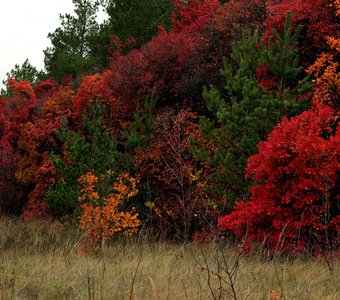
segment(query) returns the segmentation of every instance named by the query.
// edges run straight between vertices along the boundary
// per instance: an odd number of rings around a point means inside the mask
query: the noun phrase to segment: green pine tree
[[[39,71],[32,65],[31,64],[27,58],[21,65],[17,64],[15,64],[14,68],[10,71],[6,73],[6,75],[7,79],[2,81],[2,84],[5,85],[8,78],[12,78],[19,82],[26,80],[29,82],[32,87],[34,86],[42,80],[46,79],[46,74],[41,70]],[[0,96],[5,97],[10,97],[12,93],[6,89],[1,89],[0,92]]]
[[[51,41],[52,46],[47,48],[44,52],[45,57],[44,61],[46,70],[48,75],[54,77],[58,82],[65,76],[70,75],[79,80],[82,76],[90,73],[94,73],[101,64],[100,57],[97,57],[93,50],[96,46],[97,39],[93,38],[99,34],[100,25],[96,22],[96,17],[99,4],[97,0],[72,0],[75,6],[74,11],[74,15],[68,14],[60,15],[61,26],[56,29],[53,33],[49,33],[48,37]]]
[[[283,116],[291,116],[299,113],[306,108],[306,104],[296,101],[291,93],[284,94],[280,85],[277,91],[265,92],[259,85],[256,78],[256,69],[267,59],[270,48],[258,48],[259,37],[257,31],[253,34],[247,29],[243,34],[242,39],[232,45],[232,51],[229,62],[225,59],[221,74],[225,79],[226,84],[223,92],[218,91],[215,87],[204,88],[203,97],[206,102],[208,110],[212,113],[213,118],[202,117],[200,123],[201,129],[205,137],[213,141],[216,150],[212,153],[206,150],[194,148],[196,155],[204,160],[210,158],[211,164],[216,170],[209,180],[212,184],[211,193],[225,199],[227,204],[227,209],[232,207],[236,199],[246,199],[250,182],[244,178],[244,171],[249,157],[257,151],[257,144],[266,137]],[[277,51],[272,51],[271,55],[276,58],[271,61],[273,70],[281,70],[282,82],[286,82],[290,78],[296,78],[301,71],[297,65],[296,50],[295,40],[291,44],[291,34],[284,33],[282,46],[291,49],[291,51],[281,51],[277,44]],[[284,62],[276,57],[283,57],[282,52],[286,53],[285,66],[280,65]],[[310,86],[305,79],[304,84],[306,89]],[[299,92],[304,92],[301,86]],[[275,67],[275,60],[279,66]],[[286,28],[287,32],[291,31]]]
[[[159,25],[163,25],[168,31],[171,27],[171,14],[173,10],[173,0],[126,0],[122,1],[108,0],[101,0],[109,16],[108,22],[106,23],[112,35],[119,37],[124,43],[129,37],[133,37],[136,41],[136,47],[140,47],[158,33],[159,29]]]
[[[298,45],[298,41],[302,27],[300,24],[293,34],[291,30],[292,19],[292,15],[289,10],[286,15],[285,25],[282,38],[275,29],[273,31],[274,43],[272,37],[269,38],[268,43],[262,42],[262,50],[263,62],[269,66],[271,72],[279,78],[278,87],[278,91],[280,99],[283,99],[284,95],[289,95],[302,94],[308,90],[311,86],[308,75],[296,83],[296,79],[303,73],[303,67],[299,64]]]
[[[134,115],[134,119],[132,123],[131,129],[122,132],[123,137],[126,139],[126,147],[127,149],[136,147],[137,146],[145,147],[149,146],[150,141],[149,136],[152,130],[153,120],[154,120],[153,115],[154,110],[156,102],[156,97],[152,94],[145,99],[144,107],[142,109],[138,103]]]
[[[82,133],[71,130],[64,124],[58,135],[59,140],[63,143],[63,152],[59,155],[52,155],[52,162],[57,171],[58,176],[58,180],[56,184],[47,191],[47,202],[52,209],[60,216],[72,214],[76,211],[78,206],[77,201],[80,192],[78,182],[79,178],[92,169],[95,175],[107,174],[108,170],[115,174],[122,164],[122,155],[117,149],[117,145],[116,140],[109,135],[108,131],[104,129],[103,122],[103,116],[104,108],[99,102],[96,106],[92,106],[90,114],[84,114],[83,129]]]

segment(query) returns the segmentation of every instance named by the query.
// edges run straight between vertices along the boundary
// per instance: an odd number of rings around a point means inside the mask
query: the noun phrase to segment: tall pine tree
[[[44,51],[45,57],[45,67],[48,75],[53,77],[59,82],[65,75],[71,75],[75,78],[80,78],[85,74],[100,65],[100,57],[96,57],[93,52],[94,43],[94,37],[99,33],[99,26],[96,20],[96,16],[99,4],[96,0],[72,0],[75,6],[74,15],[68,14],[60,15],[61,25],[53,33],[49,33],[47,37],[51,40],[52,46],[48,48]]]
[[[208,110],[212,113],[213,118],[202,117],[200,123],[202,132],[206,138],[213,141],[215,150],[211,151],[194,147],[194,151],[200,158],[205,160],[209,158],[211,164],[216,170],[209,179],[210,192],[226,200],[227,208],[231,208],[236,199],[247,198],[247,193],[250,182],[243,177],[248,158],[256,152],[258,142],[265,139],[267,135],[281,119],[284,116],[291,116],[299,113],[306,108],[306,104],[295,100],[294,95],[297,89],[301,95],[308,90],[310,85],[306,79],[299,82],[292,89],[285,84],[289,79],[298,77],[302,70],[298,65],[298,60],[296,48],[298,35],[290,33],[290,16],[288,15],[283,37],[277,36],[275,48],[271,42],[261,48],[257,47],[259,40],[257,31],[253,34],[248,30],[244,31],[242,39],[233,44],[230,59],[225,59],[221,74],[225,79],[225,89],[222,93],[214,87],[205,88],[203,94]],[[267,63],[270,70],[279,76],[280,83],[276,89],[269,91],[262,89],[258,83],[256,76],[256,70],[263,62]]]

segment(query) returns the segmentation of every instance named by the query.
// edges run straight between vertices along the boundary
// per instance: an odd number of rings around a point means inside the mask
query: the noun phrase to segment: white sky
[[[44,68],[44,59],[43,50],[50,46],[50,41],[47,37],[47,34],[54,31],[60,24],[59,14],[72,13],[74,8],[72,0],[0,0],[0,79],[0,88],[3,87],[2,80],[6,78],[6,73],[13,69],[16,63],[20,65],[28,58],[31,64],[39,70]],[[101,9],[98,13],[99,19],[104,19],[104,14]]]

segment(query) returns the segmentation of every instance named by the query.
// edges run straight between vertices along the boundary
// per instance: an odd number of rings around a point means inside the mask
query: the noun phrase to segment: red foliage
[[[17,150],[18,143],[20,142],[21,127],[23,123],[32,121],[35,117],[35,109],[37,102],[33,90],[27,81],[18,82],[13,79],[9,79],[7,82],[7,88],[11,93],[12,95],[5,98],[1,98],[1,113],[0,118],[1,122],[0,151],[0,186],[1,190],[0,197],[0,212],[1,208],[8,212],[18,212],[25,200],[25,189],[23,188],[17,183],[15,175],[18,163],[21,158],[21,154]]]
[[[72,75],[68,75],[64,76],[61,80],[61,85],[66,87],[66,86],[70,87],[74,82]]]
[[[153,38],[151,42],[145,45],[142,49],[143,55],[147,64],[149,74],[152,75],[151,80],[151,85],[162,102],[163,101],[172,97],[183,97],[183,89],[181,94],[181,84],[184,78],[188,78],[193,71],[198,65],[194,58],[197,53],[199,48],[197,43],[206,42],[203,36],[199,31],[182,32],[180,33],[168,33],[164,32],[158,36]]]
[[[49,186],[54,183],[56,176],[55,171],[50,162],[50,153],[53,151],[57,153],[59,145],[55,135],[56,131],[60,128],[61,121],[66,121],[72,117],[71,107],[73,106],[74,92],[68,86],[55,89],[55,93],[42,103],[40,117],[33,122],[28,122],[23,124],[19,141],[17,151],[21,153],[21,158],[18,163],[16,177],[19,182],[24,185],[33,184],[33,189],[28,196],[28,201],[25,206],[22,214],[24,218],[41,217],[53,213],[48,210],[48,207],[44,201],[44,198]]]
[[[140,149],[135,158],[135,166],[141,177],[141,181],[147,182],[149,186],[149,194],[155,198],[150,198],[146,204],[151,210],[152,213],[153,223],[163,235],[174,238],[188,238],[193,232],[202,228],[202,226],[207,225],[216,217],[216,212],[214,204],[210,202],[204,191],[204,182],[205,170],[198,167],[191,154],[190,149],[189,137],[199,135],[197,120],[198,116],[189,109],[182,109],[176,113],[174,110],[166,109],[158,114],[155,120],[153,132],[151,138],[151,146],[147,149]]]
[[[174,7],[177,11],[172,14],[172,22],[174,26],[173,31],[178,32],[189,26],[193,24],[198,24],[204,28],[208,22],[212,19],[216,12],[216,11],[220,6],[220,2],[217,0],[191,0],[187,1],[179,0],[174,0]]]
[[[28,99],[36,97],[35,96],[33,89],[29,83],[29,82],[25,80],[20,82],[16,81],[15,79],[9,78],[6,83],[7,85],[7,90],[11,91],[13,92],[15,96],[22,96]]]
[[[23,213],[24,217],[33,216],[40,216],[47,211],[47,207],[43,202],[43,198],[48,188],[48,184],[44,183],[47,179],[41,168],[48,162],[51,151],[58,151],[58,144],[55,137],[56,130],[60,127],[60,123],[62,119],[67,120],[71,115],[71,107],[73,103],[73,91],[68,87],[58,87],[53,80],[48,80],[37,84],[34,91],[26,81],[18,82],[12,79],[8,81],[8,88],[12,95],[2,99],[1,121],[0,158],[1,173],[0,176],[1,194],[3,194],[0,201],[8,212],[19,212],[24,204],[28,200]]]
[[[230,44],[233,38],[239,38],[242,27],[259,27],[264,18],[266,9],[264,0],[248,1],[231,1],[225,4],[222,8],[218,1],[211,0],[203,1],[194,0],[187,3],[176,1],[177,15],[173,17],[174,29],[168,32],[161,28],[160,33],[139,49],[132,50],[124,56],[119,53],[120,48],[118,42],[118,50],[114,51],[110,67],[110,72],[106,73],[105,85],[119,101],[118,109],[128,112],[135,107],[136,103],[141,102],[154,91],[158,98],[158,105],[173,105],[174,98],[187,99],[194,103],[195,108],[199,109],[198,104],[202,106],[201,100],[202,86],[210,84],[220,83],[219,69],[222,64],[222,57],[229,54]]]
[[[120,130],[127,127],[127,123],[131,118],[136,104],[131,100],[133,95],[132,94],[131,86],[129,86],[129,82],[138,82],[138,80],[133,80],[125,82],[126,86],[121,88],[116,84],[122,84],[124,79],[131,78],[127,75],[126,77],[122,76],[120,72],[124,72],[128,70],[127,66],[122,65],[121,68],[116,70],[116,72],[108,71],[104,72],[102,75],[96,74],[84,77],[83,81],[77,92],[73,106],[74,112],[74,118],[77,124],[81,126],[84,112],[89,113],[90,105],[91,101],[94,105],[100,98],[100,103],[105,106],[104,116],[106,125],[112,129],[112,134],[119,134]],[[120,56],[118,59],[124,60],[124,56]],[[125,94],[124,96],[124,90],[131,95]]]
[[[265,91],[269,91],[277,87],[277,77],[272,74],[271,73],[269,68],[268,65],[262,65],[258,67],[257,66],[256,73],[258,82],[261,88]]]
[[[145,90],[145,86],[148,82],[148,76],[143,55],[139,50],[133,50],[127,55],[118,57],[116,60],[112,61],[110,69],[111,73],[106,75],[111,75],[106,77],[107,83],[113,94],[117,97],[123,98],[127,104],[132,101],[136,98],[138,99]],[[148,88],[146,92],[151,91]]]
[[[337,60],[339,53],[336,16],[338,12],[325,1],[301,0],[229,0],[222,7],[218,0],[175,0],[176,12],[173,16],[174,29],[167,33],[162,27],[159,34],[139,49],[135,49],[124,55],[132,44],[132,39],[123,45],[116,38],[112,39],[112,53],[110,69],[103,73],[84,77],[82,84],[75,93],[71,88],[72,78],[65,78],[61,87],[50,79],[37,84],[33,90],[27,81],[19,82],[9,78],[7,85],[10,97],[0,99],[0,209],[16,211],[26,201],[23,213],[24,218],[38,217],[51,213],[43,200],[48,187],[55,182],[56,174],[49,157],[52,151],[60,151],[55,135],[62,119],[73,121],[81,131],[83,113],[88,111],[90,102],[99,98],[106,107],[104,123],[116,135],[130,125],[135,107],[153,92],[157,98],[157,113],[151,135],[151,147],[147,149],[137,149],[134,156],[135,168],[140,174],[142,183],[148,183],[150,199],[145,203],[150,209],[154,223],[162,234],[178,238],[186,238],[196,230],[203,230],[201,234],[196,234],[198,239],[208,237],[204,230],[219,213],[215,204],[205,190],[205,177],[213,171],[205,164],[194,159],[190,151],[189,136],[193,136],[199,144],[198,115],[192,111],[202,110],[202,86],[211,84],[222,87],[218,70],[221,66],[222,56],[229,56],[231,41],[240,38],[244,27],[259,28],[267,38],[274,28],[281,34],[287,10],[293,11],[293,29],[299,24],[304,25],[300,41],[300,54],[306,66],[325,49],[329,41],[329,50],[308,70],[315,75],[315,109],[290,120],[284,120],[259,147],[260,153],[250,159],[247,173],[259,183],[251,189],[252,200],[248,203],[238,202],[233,213],[220,219],[221,228],[234,231],[237,237],[246,237],[246,248],[255,243],[264,243],[270,251],[300,252],[311,249],[317,251],[320,245],[332,246],[339,242],[339,212],[337,206],[339,202],[339,128],[335,126],[339,116],[337,112],[333,113],[330,108],[319,108],[320,104],[332,105],[336,110],[339,92],[339,76]],[[262,87],[269,91],[275,84],[275,78],[269,75],[265,67],[261,67],[256,71]],[[185,105],[193,108],[174,111],[173,106],[183,99],[189,99]]]
[[[337,120],[331,107],[320,108],[308,111],[290,120],[285,119],[271,133],[267,141],[259,144],[259,153],[248,160],[247,176],[253,176],[257,184],[251,188],[251,201],[247,203],[241,201],[236,204],[234,212],[219,219],[219,224],[223,230],[232,230],[237,237],[245,239],[245,246],[246,250],[256,245],[265,245],[270,252],[299,253],[305,251],[319,252],[330,248],[339,246],[340,238],[339,196],[340,188],[339,184],[340,164],[340,125],[335,127]]]
[[[212,59],[210,53],[210,45],[209,41],[205,36],[208,26],[207,20],[211,20],[219,5],[217,1],[193,1],[193,3],[180,5],[178,0],[177,5],[181,7],[179,11],[184,21],[169,33],[162,29],[158,35],[139,49],[132,50],[125,56],[121,55],[115,51],[111,60],[110,73],[106,80],[107,86],[120,102],[119,108],[125,107],[128,112],[135,107],[136,103],[141,102],[154,90],[159,99],[159,103],[164,103],[175,97],[184,98],[193,98],[193,95],[199,95],[202,87],[202,80],[207,80],[203,77],[208,73],[204,70],[211,68],[209,65]],[[215,65],[215,70],[219,69]]]
[[[265,23],[267,30],[265,34],[265,38],[271,35],[274,28],[280,33],[282,34],[285,17],[288,10],[292,12],[293,20],[292,28],[294,31],[299,24],[303,26],[299,44],[302,63],[307,66],[314,62],[317,54],[321,54],[326,46],[326,42],[325,37],[331,35],[338,30],[338,22],[334,13],[334,8],[330,5],[329,1],[319,0],[270,0],[267,5],[268,9],[268,17]]]
[[[103,89],[102,80],[102,76],[98,74],[93,74],[95,75],[85,76],[83,79],[82,83],[79,88],[76,95],[75,100],[73,105],[75,118],[79,118],[81,119],[84,113],[89,111],[89,101],[96,101],[98,97],[102,97],[102,87]]]
[[[72,108],[74,101],[74,92],[69,86],[60,87],[56,89],[54,94],[52,94],[49,98],[45,100],[41,106],[41,117],[47,120],[60,122],[63,117],[66,121],[73,113]]]
[[[54,168],[51,163],[50,159],[46,154],[44,159],[37,171],[36,171],[34,180],[36,183],[33,191],[29,195],[28,201],[25,205],[22,212],[22,217],[27,220],[27,219],[38,218],[50,217],[53,213],[48,206],[43,200],[49,187],[55,183],[55,179],[57,176]]]
[[[21,123],[26,121],[30,119],[34,114],[34,109],[38,101],[35,97],[34,91],[27,81],[18,82],[13,79],[9,79],[7,82],[7,88],[12,94],[10,97],[2,98],[2,102],[3,108],[2,112],[3,114],[2,118],[3,118],[6,130],[10,130],[9,127],[12,126],[11,131]]]
[[[52,79],[47,79],[49,80],[42,81],[35,85],[34,90],[34,92],[37,98],[41,99],[45,99],[53,95],[57,88],[57,83]]]
[[[25,199],[25,190],[18,185],[16,181],[15,175],[17,163],[17,158],[13,148],[8,142],[1,140],[0,149],[0,211],[0,215],[2,212],[11,213],[20,213],[21,208]]]

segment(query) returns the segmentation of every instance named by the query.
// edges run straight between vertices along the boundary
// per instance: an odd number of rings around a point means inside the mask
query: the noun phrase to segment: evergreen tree
[[[93,41],[93,36],[98,34],[99,26],[96,20],[96,15],[99,5],[98,1],[90,0],[72,0],[75,6],[74,11],[75,15],[68,14],[60,15],[61,27],[57,28],[53,33],[49,33],[47,37],[51,39],[52,47],[47,48],[44,52],[45,56],[45,67],[49,76],[53,76],[59,82],[65,75],[71,75],[76,78],[81,76],[95,68],[100,64],[99,59],[92,53]]]
[[[171,13],[173,9],[173,0],[126,0],[122,1],[108,0],[104,0],[103,3],[109,16],[109,19],[106,25],[109,29],[110,34],[119,37],[124,43],[129,37],[133,37],[136,41],[135,47],[139,47],[148,41],[157,34],[159,25],[163,25],[168,31],[171,27]]]
[[[78,182],[80,177],[90,171],[99,176],[108,172],[115,174],[121,162],[121,155],[117,149],[116,140],[109,135],[108,131],[104,129],[103,122],[103,113],[104,107],[99,103],[96,107],[92,106],[90,115],[84,114],[83,129],[83,134],[71,130],[64,124],[58,135],[59,140],[63,143],[63,152],[59,155],[52,155],[53,166],[57,169],[58,180],[55,186],[51,187],[47,194],[47,201],[49,205],[59,216],[63,216],[67,214],[72,214],[77,207],[77,199],[80,194]]]
[[[21,65],[17,64],[15,64],[14,68],[10,71],[6,73],[6,77],[8,78],[12,78],[19,82],[24,81],[24,80],[28,81],[31,86],[35,86],[38,82],[46,78],[46,74],[41,70],[39,71],[35,68],[37,67],[32,66],[28,59],[26,59]],[[6,97],[10,96],[10,95],[9,91],[2,89],[1,88],[0,95],[1,96]],[[5,85],[6,85],[6,79],[1,82]]]
[[[242,40],[233,44],[229,62],[225,59],[221,73],[226,83],[224,93],[219,92],[215,87],[204,88],[203,97],[207,104],[209,111],[213,114],[214,118],[203,117],[200,123],[202,132],[206,138],[213,141],[215,148],[213,152],[196,148],[194,151],[202,160],[211,157],[211,165],[217,169],[210,179],[213,187],[211,192],[227,200],[227,207],[231,208],[235,200],[247,197],[247,192],[250,182],[244,179],[244,172],[249,156],[255,153],[258,142],[266,137],[283,116],[290,116],[300,113],[307,105],[296,101],[293,96],[296,89],[301,93],[305,93],[310,86],[306,80],[299,82],[294,89],[286,89],[286,93],[282,93],[282,84],[277,89],[269,92],[262,89],[257,82],[256,70],[264,61],[268,60],[268,53],[272,55],[270,69],[279,70],[280,82],[284,83],[290,78],[297,78],[301,70],[297,65],[297,57],[295,38],[291,37],[289,24],[287,25],[282,40],[276,44],[276,51],[272,51],[270,42],[267,48],[258,48],[258,35],[256,31],[253,35],[250,31],[244,31]],[[280,47],[290,48],[289,52]]]
[[[132,148],[138,146],[145,147],[149,146],[150,141],[149,136],[151,132],[154,119],[153,114],[156,102],[156,97],[152,94],[146,98],[143,109],[137,104],[136,110],[134,114],[134,119],[130,131],[123,131],[122,133],[126,140],[126,148]]]
[[[28,59],[26,59],[21,65],[17,64],[15,64],[15,66],[11,71],[6,73],[7,78],[12,78],[19,82],[25,80],[27,80],[30,84],[32,86],[36,85],[37,83],[43,79],[44,79],[45,75],[43,71],[42,70],[38,71],[36,67],[32,66]],[[4,85],[6,81],[3,81]]]
[[[279,80],[278,85],[279,98],[282,99],[285,94],[293,95],[294,94],[302,93],[310,87],[309,76],[304,77],[295,87],[292,87],[295,83],[298,76],[302,74],[303,68],[299,63],[298,46],[298,40],[302,27],[300,24],[294,33],[291,32],[292,16],[291,12],[288,10],[284,27],[283,35],[282,38],[274,28],[273,32],[274,42],[272,37],[269,38],[268,43],[262,42],[262,48],[263,60],[269,67],[273,75],[277,76]]]

